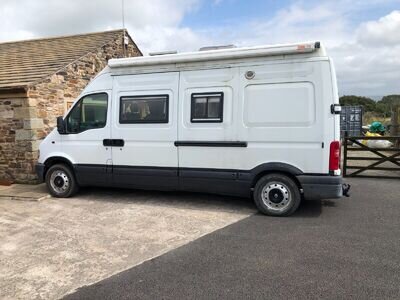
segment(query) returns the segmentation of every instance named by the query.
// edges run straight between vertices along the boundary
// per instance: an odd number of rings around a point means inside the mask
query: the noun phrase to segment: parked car
[[[132,58],[112,59],[107,67],[90,83],[65,116],[57,118],[57,127],[41,143],[37,172],[40,179],[45,181],[51,194],[56,197],[69,197],[75,194],[79,186],[108,186],[125,188],[167,190],[180,190],[252,197],[261,212],[268,215],[287,216],[295,212],[302,200],[342,197],[342,178],[340,174],[340,156],[339,107],[335,70],[332,62],[319,42],[285,45],[223,49]]]

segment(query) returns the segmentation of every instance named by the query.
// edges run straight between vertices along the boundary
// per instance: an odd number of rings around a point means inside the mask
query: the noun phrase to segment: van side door
[[[187,190],[231,194],[239,194],[243,191],[249,191],[237,181],[238,172],[234,169],[239,169],[243,160],[241,156],[246,146],[245,142],[238,139],[237,130],[240,120],[233,117],[237,114],[238,90],[238,68],[223,68],[203,70],[182,71],[180,78],[180,94],[178,139],[177,143],[179,158],[179,176],[181,189]]]
[[[170,72],[168,73],[159,73],[115,76],[113,83],[113,102],[116,106],[113,112],[112,133],[112,140],[119,142],[113,146],[113,182],[115,186],[138,188],[176,189],[178,185],[178,156],[177,149],[174,144],[177,138],[177,112],[178,94],[179,72]]]

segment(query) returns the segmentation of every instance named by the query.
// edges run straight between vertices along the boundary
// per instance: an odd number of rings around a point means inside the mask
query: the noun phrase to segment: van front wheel
[[[256,206],[261,213],[272,216],[288,216],[294,213],[300,205],[301,197],[299,189],[295,182],[289,177],[282,174],[269,174],[262,177],[256,184],[253,195]]]
[[[50,194],[54,197],[61,198],[67,198],[72,196],[76,193],[78,189],[78,185],[72,172],[69,167],[63,164],[57,164],[50,167],[46,174],[45,181]]]

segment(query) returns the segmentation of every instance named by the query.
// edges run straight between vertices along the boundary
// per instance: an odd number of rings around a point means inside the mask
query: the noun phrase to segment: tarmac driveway
[[[306,202],[301,205],[299,211],[289,218],[273,218],[257,214],[251,200],[200,194],[87,189],[73,199],[49,199],[38,202],[0,200],[0,299],[57,298],[67,294],[67,299],[181,299],[185,298],[206,299],[258,298],[263,299],[400,299],[400,181],[394,180],[351,179],[352,196],[344,199]]]
[[[295,214],[288,218],[272,218],[256,214],[207,235],[161,256],[90,286],[80,288],[77,292],[66,297],[66,299],[219,299],[400,299],[400,182],[396,180],[353,179],[348,181],[352,184],[352,197],[339,200],[312,201],[305,202]]]
[[[38,202],[11,200],[0,200],[0,299],[10,299],[59,298],[81,286],[91,284],[183,245],[200,237],[244,218],[255,212],[255,208],[249,199],[234,198],[184,193],[172,193],[102,189],[85,189],[77,197],[70,199],[48,199]]]

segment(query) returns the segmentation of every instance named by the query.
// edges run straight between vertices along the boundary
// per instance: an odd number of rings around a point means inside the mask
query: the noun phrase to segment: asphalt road
[[[400,299],[400,182],[393,180],[374,180],[358,179],[352,181],[352,197],[334,201],[308,202],[303,204],[294,216],[287,218],[273,218],[256,214],[149,261],[90,286],[81,288],[65,299],[241,299],[245,298],[274,299],[372,299]]]

